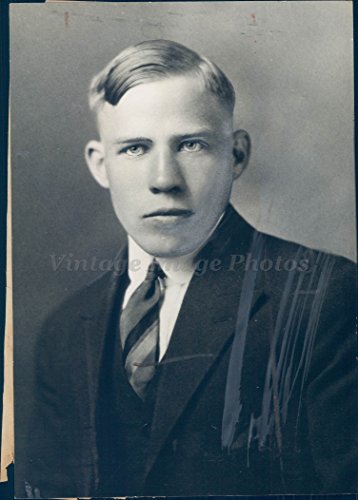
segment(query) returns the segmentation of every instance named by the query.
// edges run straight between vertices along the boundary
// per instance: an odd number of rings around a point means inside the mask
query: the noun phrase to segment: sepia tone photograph
[[[8,439],[2,439],[2,479],[15,470],[15,498],[43,498],[153,496],[181,497],[239,495],[334,494],[357,493],[356,402],[356,268],[352,2],[333,1],[245,2],[55,2],[10,5],[10,80],[11,194],[13,338],[6,336],[8,381],[11,351],[14,359],[14,414],[7,412]]]

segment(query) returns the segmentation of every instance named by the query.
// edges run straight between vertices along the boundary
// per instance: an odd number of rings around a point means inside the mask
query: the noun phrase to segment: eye
[[[136,157],[143,155],[146,151],[146,147],[143,145],[135,144],[130,146],[129,146],[122,149],[120,152],[125,154],[129,156]]]
[[[197,152],[201,151],[204,147],[204,144],[198,141],[197,141],[191,140],[193,141],[186,141],[181,144],[180,149],[180,150],[188,152]]]

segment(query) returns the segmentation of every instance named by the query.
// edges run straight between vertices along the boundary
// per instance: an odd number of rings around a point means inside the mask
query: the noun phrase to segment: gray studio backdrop
[[[87,108],[86,94],[90,78],[124,47],[146,39],[167,38],[186,44],[217,62],[236,85],[238,100],[236,115],[237,125],[248,130],[252,137],[253,151],[250,167],[235,187],[232,198],[234,204],[248,221],[261,230],[317,248],[354,258],[354,211],[352,20],[351,2],[196,2],[92,4],[81,2],[11,5],[11,119],[13,206],[13,231],[16,421],[17,463],[19,467],[24,457],[24,437],[32,404],[35,337],[44,318],[66,295],[92,280],[106,268],[106,259],[113,259],[124,236],[113,214],[108,193],[97,186],[87,171],[83,156],[84,145],[88,139],[96,137],[95,127]],[[93,269],[76,269],[75,259],[87,259]]]

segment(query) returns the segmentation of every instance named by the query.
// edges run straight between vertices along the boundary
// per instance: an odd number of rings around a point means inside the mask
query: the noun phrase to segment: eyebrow
[[[135,137],[131,138],[117,138],[114,142],[114,144],[127,144],[137,142],[152,142],[152,140],[148,138],[142,137]]]
[[[185,134],[174,135],[169,139],[173,140],[186,140],[191,138],[207,136],[213,136],[215,135],[212,130],[206,129],[202,129]],[[154,141],[149,138],[140,136],[142,137],[127,137],[117,138],[114,142],[114,144],[129,144],[141,142],[151,143]]]
[[[204,136],[205,137],[210,136],[214,136],[215,135],[212,130],[207,129],[203,129],[201,130],[191,132],[193,133],[184,134],[177,137],[183,140],[189,139],[195,137],[200,137]]]

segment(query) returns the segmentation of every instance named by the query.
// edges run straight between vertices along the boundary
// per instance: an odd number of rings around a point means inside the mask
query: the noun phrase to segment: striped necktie
[[[123,361],[129,382],[137,394],[141,399],[145,398],[146,387],[154,375],[159,356],[159,313],[162,297],[161,287],[159,278],[163,279],[165,275],[160,266],[154,259],[148,269],[146,277],[142,284],[135,290],[122,312],[120,320],[120,335],[123,354]]]

